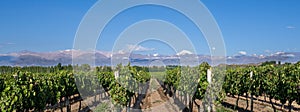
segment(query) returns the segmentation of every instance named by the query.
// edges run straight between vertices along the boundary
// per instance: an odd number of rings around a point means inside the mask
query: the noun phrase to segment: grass
[[[108,103],[101,103],[101,104],[97,106],[94,110],[94,112],[106,112],[110,110],[110,107]]]
[[[235,111],[228,108],[226,108],[222,106],[216,106],[216,112],[233,112]]]
[[[166,74],[165,72],[150,72],[151,77],[154,78],[158,79],[159,80],[164,80],[164,78]]]

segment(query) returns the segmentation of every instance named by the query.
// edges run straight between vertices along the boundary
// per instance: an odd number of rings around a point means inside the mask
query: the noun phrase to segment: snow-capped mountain
[[[180,56],[185,55],[189,55],[194,54],[190,51],[186,50],[183,50],[178,53],[176,55]]]
[[[68,64],[72,64],[72,59],[76,59],[76,61],[80,61],[82,63],[89,61],[94,60],[96,65],[110,65],[112,59],[118,59],[130,61],[134,65],[141,65],[146,66],[150,64],[155,61],[162,61],[165,65],[169,65],[180,64],[180,59],[187,59],[187,61],[193,61],[193,59],[196,59],[200,62],[198,63],[205,62],[211,63],[213,59],[214,60],[222,59],[222,57],[213,57],[209,55],[197,55],[187,50],[183,50],[175,55],[161,55],[157,53],[150,55],[135,54],[123,53],[114,53],[103,51],[89,51],[73,50],[69,49],[65,50],[50,52],[41,52],[23,51],[11,53],[4,54],[0,54],[0,65],[24,66],[29,66],[36,65],[47,66],[56,65],[57,63]],[[295,62],[300,61],[300,52],[278,52],[268,55],[244,55],[226,56],[227,64],[240,64],[259,63],[267,61],[272,61],[291,62]]]

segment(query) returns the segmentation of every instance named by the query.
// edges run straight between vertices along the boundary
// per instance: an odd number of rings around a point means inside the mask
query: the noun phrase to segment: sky
[[[226,46],[227,55],[237,55],[268,54],[280,51],[289,52],[300,52],[300,0],[200,0],[209,10],[214,17],[223,35],[224,42]],[[75,35],[79,25],[87,11],[98,1],[94,0],[5,0],[0,0],[0,53],[5,53],[16,52],[25,50],[37,52],[48,52],[68,49],[72,49]],[[124,29],[140,20],[155,19],[167,21],[174,24],[184,32],[185,32],[194,45],[198,54],[209,54],[210,52],[207,44],[202,34],[191,21],[181,14],[176,11],[160,6],[146,5],[136,7],[123,11],[111,20],[99,38],[97,46],[97,50],[111,51],[117,38]],[[153,54],[157,53],[167,55],[176,53],[171,46],[165,43],[151,40],[140,43],[135,49],[138,52],[145,52]],[[127,45],[128,48],[133,46]]]

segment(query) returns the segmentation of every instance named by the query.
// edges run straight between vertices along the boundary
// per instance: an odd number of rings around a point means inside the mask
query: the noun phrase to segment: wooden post
[[[15,77],[13,78],[17,80],[18,79],[18,75],[16,74],[12,76]]]
[[[211,68],[207,70],[207,80],[209,84],[211,83],[212,79],[212,73]]]
[[[253,112],[253,94],[252,91],[250,95],[251,95],[250,107],[250,111]],[[253,72],[252,70],[250,73],[250,79],[252,83]],[[247,100],[248,100],[248,99],[247,98]]]
[[[212,107],[213,103],[212,102],[212,97],[211,99],[212,95],[211,97],[212,92],[213,91],[209,90],[208,91],[209,100],[208,98],[209,102],[208,100],[207,110],[208,112],[212,112]],[[207,70],[207,80],[210,86],[211,83],[212,81],[212,69],[211,68]],[[209,85],[209,88],[207,89],[211,89]]]
[[[119,76],[119,71],[115,71],[114,74],[115,78],[117,79]]]

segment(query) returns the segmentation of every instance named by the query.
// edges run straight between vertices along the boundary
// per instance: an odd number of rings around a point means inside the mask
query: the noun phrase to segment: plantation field
[[[253,111],[257,112],[264,111],[268,112],[277,111],[300,111],[300,63],[280,65],[268,62],[260,65],[228,65],[224,71],[218,67],[211,67],[207,62],[194,67],[178,66],[167,67],[165,72],[160,71],[162,68],[155,68],[155,72],[149,72],[149,67],[144,67],[125,65],[119,65],[114,69],[106,66],[92,67],[88,65],[72,66],[63,66],[59,64],[57,66],[45,67],[34,66],[30,67],[14,67],[4,66],[0,67],[1,72],[0,79],[0,103],[1,111],[6,112],[14,111],[18,112],[23,111],[64,111],[68,112],[73,111],[89,111],[93,110],[102,111],[133,111],[137,110],[150,111],[191,111],[195,112],[200,111]]]

